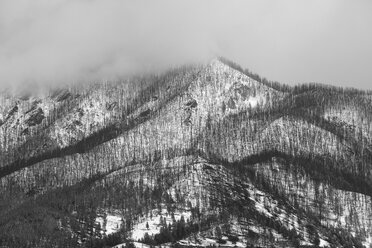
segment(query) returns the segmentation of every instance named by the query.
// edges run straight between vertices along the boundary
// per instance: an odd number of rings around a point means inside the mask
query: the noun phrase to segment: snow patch
[[[107,235],[118,232],[120,229],[123,222],[123,218],[119,215],[114,215],[106,213],[106,214],[103,215],[96,218],[95,222],[101,226],[102,234],[106,234]]]
[[[144,238],[146,233],[151,236],[160,233],[161,223],[161,219],[165,220],[166,224],[171,224],[175,221],[179,221],[183,217],[186,222],[191,219],[191,212],[187,210],[175,210],[174,215],[168,213],[167,209],[162,209],[160,213],[157,208],[152,211],[152,216],[143,217],[138,223],[134,225],[131,237],[133,241],[138,241]],[[147,227],[148,224],[148,229]]]

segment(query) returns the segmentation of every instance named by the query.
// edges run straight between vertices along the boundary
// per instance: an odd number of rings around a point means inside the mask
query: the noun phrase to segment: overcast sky
[[[242,1],[232,0],[221,1],[215,0],[182,1],[172,0],[166,1],[82,0],[0,0],[0,87],[9,84],[28,84],[32,83],[57,84],[65,82],[93,81],[119,78],[127,74],[144,70],[163,69],[173,65],[206,60],[214,56],[223,56],[269,79],[291,84],[306,82],[316,82],[368,89],[372,89],[372,0],[366,0],[246,0]]]

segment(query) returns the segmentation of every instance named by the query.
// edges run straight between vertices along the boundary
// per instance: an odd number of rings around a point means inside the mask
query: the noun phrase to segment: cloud
[[[129,73],[158,70],[186,63],[205,61],[214,56],[221,55],[229,58],[271,79],[286,82],[319,81],[328,83],[343,84],[359,82],[359,87],[369,87],[366,83],[372,81],[367,68],[372,58],[371,47],[372,39],[368,25],[372,20],[369,14],[370,1],[322,0],[307,1],[289,0],[278,1],[270,0],[231,1],[207,0],[196,1],[160,0],[156,1],[104,0],[0,0],[0,85],[46,84],[50,85],[73,82],[112,80],[124,77]]]
[[[173,65],[207,57],[210,53],[213,46],[202,31],[203,26],[187,16],[191,5],[183,8],[169,1],[158,4],[154,2],[128,1],[58,1],[36,0],[34,1],[11,1],[7,3],[1,2],[0,65],[0,80],[4,83],[33,83],[38,82],[50,84],[68,81],[81,81],[113,79],[141,70],[161,69]]]

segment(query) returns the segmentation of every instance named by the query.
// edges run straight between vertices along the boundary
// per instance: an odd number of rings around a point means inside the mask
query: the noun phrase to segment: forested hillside
[[[292,87],[269,81],[221,57],[205,65],[192,65],[173,69],[158,75],[134,76],[118,82],[108,82],[66,87],[34,93],[17,94],[4,90],[0,95],[0,247],[149,247],[153,246],[174,247],[238,246],[245,247],[372,247],[372,92],[313,84]]]

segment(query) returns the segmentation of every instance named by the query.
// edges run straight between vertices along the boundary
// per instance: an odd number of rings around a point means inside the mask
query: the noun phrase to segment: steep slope
[[[371,134],[371,94],[364,92],[319,86],[306,86],[289,90],[254,80],[244,71],[235,69],[220,60],[213,60],[210,64],[175,69],[161,75],[135,77],[119,83],[92,85],[25,98],[16,97],[9,94],[1,95],[0,153],[0,245],[7,247],[92,247],[113,246],[126,240],[155,245],[205,246],[210,245],[280,247],[316,246],[359,247],[370,245],[372,238],[371,221],[372,171]]]
[[[79,152],[83,152],[116,137],[123,132],[148,119],[150,112],[154,112],[182,91],[190,80],[188,77],[194,76],[200,68],[196,67],[189,68],[181,68],[160,76],[136,77],[123,82],[75,88],[69,91],[65,90],[59,90],[52,92],[50,96],[44,94],[41,99],[36,100],[41,104],[41,109],[53,109],[47,118],[33,127],[27,127],[28,132],[23,133],[24,127],[20,121],[26,114],[21,111],[11,111],[15,123],[7,121],[0,128],[0,138],[4,152],[0,156],[1,166],[0,175],[7,175],[21,168],[26,167],[47,159],[69,155]],[[15,97],[11,97],[11,102],[19,102]],[[73,96],[70,91],[76,92]],[[19,137],[22,132],[24,136]],[[28,105],[28,102],[22,104]]]

